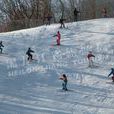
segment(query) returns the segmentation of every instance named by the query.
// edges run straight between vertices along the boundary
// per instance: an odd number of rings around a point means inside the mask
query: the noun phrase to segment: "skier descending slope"
[[[28,52],[27,50],[26,55],[28,55],[28,61],[34,60],[33,59],[33,55],[30,53],[34,53],[33,49],[32,51],[31,48],[28,48]]]
[[[2,55],[3,48],[1,48],[5,46],[4,45],[3,46],[2,41],[0,41],[0,52]]]
[[[111,71],[109,75],[108,74],[108,78],[110,75],[113,75],[112,78],[113,83],[114,81],[114,68],[111,68]]]
[[[67,81],[68,83],[67,76],[64,74],[58,79],[63,80],[62,86],[63,88],[62,89],[66,91],[68,90],[67,87]]]
[[[57,41],[57,45],[60,45],[61,35],[59,31],[58,31],[56,35],[52,36],[54,37],[57,36],[56,43]]]
[[[89,67],[93,67],[94,66],[93,63],[93,57],[95,57],[95,54],[94,56],[90,50],[89,53],[87,56],[89,63]]]

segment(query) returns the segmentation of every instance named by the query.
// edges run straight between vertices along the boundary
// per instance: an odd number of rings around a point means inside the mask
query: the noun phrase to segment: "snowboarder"
[[[0,52],[2,55],[3,48],[1,48],[5,46],[4,45],[3,46],[2,41],[0,41]]]
[[[62,89],[66,91],[68,90],[67,87],[67,81],[68,83],[67,76],[64,74],[58,79],[63,80],[62,86],[63,88]]]
[[[113,75],[112,78],[113,83],[114,81],[114,68],[111,68],[111,71],[109,75],[108,74],[108,78],[110,75]]]
[[[93,67],[94,66],[93,63],[93,57],[95,57],[95,54],[94,56],[90,50],[89,53],[87,56],[89,63],[89,67]]]
[[[75,7],[74,12],[74,21],[78,21],[78,14],[79,12]]]
[[[61,18],[60,21],[59,21],[61,25],[60,28],[65,28],[65,24],[64,23],[65,19]]]
[[[33,55],[30,53],[34,53],[33,49],[32,51],[31,48],[28,48],[28,51],[26,53],[28,56],[28,61],[34,60],[33,59]]]
[[[54,38],[56,36],[58,38],[56,39],[57,45],[61,45],[60,44],[61,35],[59,31],[58,31],[56,35],[53,36]]]
[[[103,18],[107,18],[108,16],[107,17],[107,12],[106,8],[103,8],[102,11],[102,16]]]

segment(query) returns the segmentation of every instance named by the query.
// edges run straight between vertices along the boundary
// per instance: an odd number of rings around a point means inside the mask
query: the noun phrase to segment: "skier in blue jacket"
[[[0,53],[2,53],[3,49],[2,47],[4,47],[4,44],[3,46],[2,41],[0,41]]]
[[[62,89],[66,91],[68,90],[67,87],[67,81],[68,83],[67,76],[64,74],[58,79],[63,80],[62,86],[63,88]]]
[[[112,79],[114,83],[114,68],[111,68],[111,71],[109,75],[108,74],[108,78],[111,74],[112,76],[113,74]]]

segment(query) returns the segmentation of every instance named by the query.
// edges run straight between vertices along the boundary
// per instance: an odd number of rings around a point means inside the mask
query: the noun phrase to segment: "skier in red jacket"
[[[93,57],[95,57],[95,54],[94,56],[90,50],[89,53],[87,56],[89,63],[89,67],[93,67],[94,66],[93,63]]]
[[[59,44],[60,46],[60,43],[61,35],[59,31],[58,31],[56,35],[52,36],[55,37],[57,37],[56,41],[58,46]]]
[[[56,39],[57,45],[61,45],[60,44],[61,35],[59,31],[57,33],[57,41]]]

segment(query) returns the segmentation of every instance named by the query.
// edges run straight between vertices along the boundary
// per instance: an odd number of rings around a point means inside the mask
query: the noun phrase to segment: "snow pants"
[[[112,80],[114,83],[114,76],[112,76]]]
[[[89,67],[93,67],[94,65],[93,66],[93,62],[92,58],[89,58]]]
[[[28,60],[32,60],[33,58],[32,54],[28,54]]]
[[[65,24],[63,23],[62,22],[60,28],[65,28]]]
[[[57,45],[60,45],[60,39],[57,39]]]
[[[63,82],[65,83],[62,83],[62,87],[64,88],[61,89],[66,90],[67,90],[67,82]]]
[[[0,49],[0,53],[2,53],[3,49],[1,47]]]

